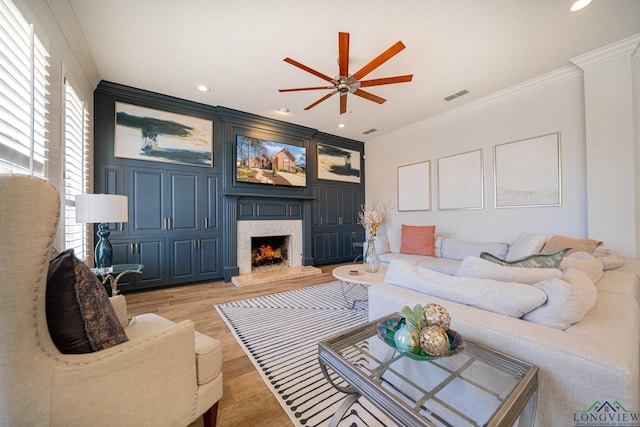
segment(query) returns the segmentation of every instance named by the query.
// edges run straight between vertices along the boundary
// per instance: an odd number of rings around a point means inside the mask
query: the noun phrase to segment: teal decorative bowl
[[[376,331],[377,335],[381,340],[404,356],[420,361],[425,361],[438,359],[444,357],[449,357],[462,351],[464,347],[464,342],[460,334],[450,328],[447,333],[450,343],[450,347],[449,352],[442,356],[434,356],[428,355],[422,348],[418,354],[414,354],[407,351],[396,346],[394,339],[395,332],[403,325],[404,319],[402,315],[398,314],[390,318],[379,322],[376,326]]]

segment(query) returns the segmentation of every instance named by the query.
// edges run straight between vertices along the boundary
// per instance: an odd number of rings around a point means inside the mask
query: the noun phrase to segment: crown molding
[[[584,70],[619,58],[625,56],[632,58],[638,54],[640,46],[640,34],[636,34],[599,49],[587,53],[571,59],[570,61],[579,67]]]
[[[62,31],[67,42],[80,65],[80,66],[93,87],[97,86],[101,79],[100,74],[94,60],[80,27],[75,14],[68,0],[46,0],[48,5],[52,12],[54,17]]]
[[[554,85],[583,75],[581,70],[572,65],[568,65],[557,70],[529,80],[519,84],[465,104],[455,108],[427,118],[397,131],[402,133],[417,129],[436,125],[443,122],[467,115],[474,112],[487,108]]]

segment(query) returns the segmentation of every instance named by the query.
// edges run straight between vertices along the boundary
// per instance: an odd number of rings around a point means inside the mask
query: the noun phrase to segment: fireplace
[[[251,237],[251,258],[252,272],[259,270],[266,270],[277,269],[285,266],[289,267],[289,246],[290,236],[267,236],[265,237]]]
[[[239,220],[237,224],[237,261],[240,274],[247,274],[265,269],[269,270],[293,267],[300,267],[302,263],[302,220]],[[273,257],[269,259],[269,255],[261,262],[254,266],[254,261],[261,245],[270,245],[272,250],[277,252],[284,259],[280,261]],[[265,253],[268,253],[268,249],[264,247]]]

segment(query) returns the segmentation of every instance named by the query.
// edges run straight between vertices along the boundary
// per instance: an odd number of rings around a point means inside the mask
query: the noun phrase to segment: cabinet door
[[[319,192],[320,198],[316,201],[319,205],[321,215],[320,226],[332,226],[339,225],[339,190],[337,186],[333,185],[321,186]]]
[[[174,232],[197,231],[201,225],[199,223],[198,197],[199,193],[199,174],[176,172],[169,172],[169,196],[170,211],[168,216],[169,220],[168,228]]]
[[[136,275],[136,288],[144,288],[158,286],[166,284],[165,257],[166,257],[164,244],[164,239],[152,239],[138,240],[135,244],[135,252],[136,250],[135,262],[145,265],[141,275]]]
[[[196,259],[196,249],[197,241],[190,237],[188,238],[173,238],[169,239],[170,258],[169,279],[171,283],[179,283],[197,280]]]
[[[360,190],[352,187],[341,187],[340,191],[339,218],[340,225],[357,225],[359,211],[361,203],[360,198]]]
[[[221,278],[221,274],[220,253],[219,249],[220,239],[217,237],[208,237],[199,239],[197,256],[198,258],[198,277],[200,280]]]
[[[362,246],[354,248],[354,243],[358,242],[362,243],[364,233],[362,229],[351,227],[351,229],[347,230],[341,232],[340,249],[340,254],[339,254],[341,261],[353,261],[358,255],[362,256]]]
[[[126,264],[130,263],[143,264],[144,268],[142,274],[128,274],[123,276],[118,282],[118,287],[123,291],[142,288],[152,287],[166,284],[164,239],[149,238],[135,241],[121,240],[111,242],[113,251],[112,260],[112,264]]]
[[[148,234],[162,232],[165,228],[166,223],[165,218],[164,194],[165,182],[165,173],[161,170],[137,168],[130,170],[130,179],[129,204],[130,208],[128,225],[130,234]]]

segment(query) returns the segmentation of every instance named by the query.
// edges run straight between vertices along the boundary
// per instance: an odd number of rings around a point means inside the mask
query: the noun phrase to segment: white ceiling
[[[211,105],[218,105],[314,128],[328,133],[364,141],[568,65],[573,58],[640,32],[640,0],[596,0],[587,8],[577,13],[568,13],[569,0],[406,0],[393,2],[386,0],[228,0],[69,0],[102,79]],[[382,105],[349,94],[347,114],[340,115],[337,94],[307,112],[303,109],[324,95],[325,91],[277,92],[282,88],[326,85],[326,81],[282,61],[290,57],[331,77],[338,75],[338,35],[340,31],[350,33],[350,72],[356,71],[399,40],[406,45],[405,49],[368,75],[366,79],[413,74],[413,82],[366,88],[370,92],[388,100]],[[442,98],[466,88],[469,94],[450,102]],[[197,92],[196,86],[201,83],[212,87],[209,93]],[[371,127],[379,130],[367,136],[361,133]],[[277,110],[285,106],[291,112],[284,114]]]

